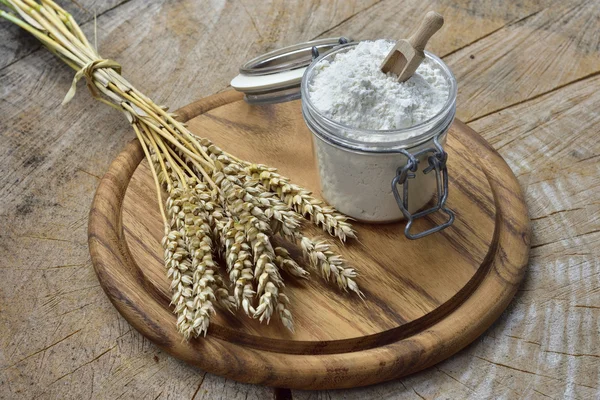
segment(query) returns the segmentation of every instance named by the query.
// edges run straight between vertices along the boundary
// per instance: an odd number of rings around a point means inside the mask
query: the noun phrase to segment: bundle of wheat
[[[74,98],[77,81],[84,77],[93,96],[100,101],[124,113],[130,122],[150,164],[156,186],[159,206],[164,223],[165,235],[163,241],[165,266],[171,282],[172,298],[178,329],[186,339],[206,334],[215,304],[227,310],[241,307],[247,315],[267,324],[275,313],[287,328],[293,331],[293,320],[280,271],[297,278],[307,278],[309,273],[293,260],[287,250],[272,245],[273,236],[278,234],[286,239],[299,244],[310,267],[327,280],[346,290],[362,295],[355,281],[357,274],[332,248],[328,241],[308,237],[303,234],[303,222],[310,221],[343,242],[348,238],[355,238],[355,233],[346,217],[277,173],[276,169],[243,161],[217,147],[207,139],[195,136],[164,107],[157,105],[127,82],[120,74],[120,64],[101,57],[69,13],[50,0],[0,0],[9,10],[0,10],[0,16],[28,31],[77,72],[63,104]],[[219,273],[217,255],[223,259],[232,288],[231,292]],[[168,195],[163,201],[163,188]]]

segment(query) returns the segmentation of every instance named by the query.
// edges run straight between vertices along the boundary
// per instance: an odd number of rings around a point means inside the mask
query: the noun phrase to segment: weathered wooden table
[[[97,41],[101,55],[121,62],[126,78],[158,102],[176,108],[226,88],[242,62],[262,52],[312,38],[345,35],[353,38],[404,37],[415,23],[403,17],[418,18],[431,8],[444,14],[446,25],[429,46],[451,66],[459,83],[458,116],[481,134],[508,160],[526,193],[533,226],[533,241],[528,274],[512,305],[495,325],[474,344],[440,365],[404,379],[362,389],[322,392],[285,391],[236,383],[198,370],[163,354],[125,322],[106,298],[91,267],[86,240],[88,213],[95,186],[113,158],[133,136],[125,119],[81,90],[74,101],[63,107],[59,106],[74,74],[27,35],[4,22],[0,23],[0,380],[0,398],[173,398],[218,399],[255,398],[403,399],[418,398],[598,398],[600,394],[600,78],[600,3],[592,1],[441,1],[403,0],[324,2],[203,1],[81,0],[66,5],[93,38],[93,16],[97,13]]]

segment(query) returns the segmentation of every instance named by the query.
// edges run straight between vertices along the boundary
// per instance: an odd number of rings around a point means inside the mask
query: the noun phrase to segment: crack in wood
[[[508,365],[492,361],[482,357],[478,356],[473,356],[482,360],[494,365],[505,368],[532,375],[546,378],[557,381],[589,388],[594,389],[599,389],[595,387],[575,382],[566,380],[564,380],[547,375],[535,372],[522,369]]]
[[[537,390],[532,388],[532,392],[533,391],[545,397],[549,398],[554,399],[554,398],[547,395]]]
[[[571,356],[576,357],[589,357],[600,358],[600,355],[593,354],[579,353],[569,353],[556,351],[546,350],[541,350],[545,353],[549,353],[563,355]]]
[[[416,395],[421,399],[424,400],[428,400],[427,398],[423,396],[419,393],[413,388],[411,388]]]
[[[66,340],[81,331],[81,329],[79,329],[69,334],[63,338],[55,342],[50,345],[39,350],[23,358],[11,365],[2,369],[2,371],[11,368],[24,361],[40,353],[44,352],[54,346]]]
[[[523,17],[513,21],[507,22],[507,23],[472,41],[443,55],[440,58],[444,59],[445,58],[456,53],[473,45],[491,36],[501,30],[513,25],[515,25],[528,19],[538,14],[546,8],[544,8],[531,13]]]
[[[526,343],[533,344],[541,347],[541,344],[537,342],[531,341],[517,336],[505,334],[502,335],[504,336],[522,341]]]
[[[530,218],[531,221],[536,221],[544,219],[552,216],[558,214],[566,212],[576,211],[581,210],[586,210],[583,208],[575,207],[577,208],[558,210],[542,216],[533,218]]]
[[[436,367],[437,370],[447,376],[461,385],[465,387],[471,392],[475,394],[476,392],[475,390],[464,383],[458,379],[454,377],[440,368],[438,367]]]
[[[600,306],[581,305],[575,305],[572,307],[577,308],[583,308],[596,309],[600,309]]]
[[[87,171],[82,168],[77,168],[77,170],[82,172],[99,180],[101,179],[101,177],[97,175]]]
[[[205,377],[207,373],[205,371],[201,377],[200,381],[191,399],[191,400],[195,400],[196,397],[204,381]]]
[[[594,72],[573,80],[557,86],[549,90],[539,93],[535,95],[510,104],[478,116],[464,122],[467,124],[467,125],[482,119],[486,117],[529,102],[544,96],[551,94],[576,83],[591,79],[599,75],[600,75],[600,70]]]
[[[374,3],[344,19],[338,23],[322,32],[312,38],[311,40],[314,40],[330,32],[341,25],[362,13],[367,11],[383,1],[384,0],[379,0]]]
[[[48,386],[52,386],[55,383],[72,374],[84,367],[97,360],[118,346],[115,343],[115,345],[99,354],[99,355],[88,361],[71,371],[61,376],[49,384]]]
[[[82,29],[89,23],[94,22],[94,15],[95,15],[96,20],[101,16],[133,0],[123,0],[122,2],[115,5],[97,14],[93,15],[88,11],[84,8],[80,6],[83,10],[87,11],[90,16],[90,18],[77,21]],[[18,62],[28,57],[41,51],[48,51],[43,47],[37,44],[37,48],[29,53],[27,53],[18,58],[16,58],[9,63],[0,68],[0,72]],[[79,5],[76,0],[70,0],[75,4]]]

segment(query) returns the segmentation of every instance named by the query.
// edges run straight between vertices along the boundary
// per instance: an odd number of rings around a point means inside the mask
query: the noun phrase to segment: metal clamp
[[[404,233],[407,238],[413,240],[421,238],[444,229],[452,225],[456,215],[449,209],[445,207],[448,196],[448,174],[446,164],[448,156],[439,142],[441,134],[434,138],[434,147],[423,149],[413,154],[405,150],[399,150],[399,153],[407,157],[407,161],[405,165],[397,169],[396,175],[392,181],[392,190],[399,207],[407,222]],[[431,208],[412,214],[408,210],[408,189],[410,180],[416,177],[415,173],[418,169],[419,157],[427,154],[431,154],[427,157],[429,165],[422,171],[425,175],[435,170],[437,194],[437,204]],[[448,217],[447,221],[441,224],[422,232],[415,234],[410,233],[411,226],[415,220],[440,210],[445,213]],[[403,185],[403,194],[399,194],[398,185]]]

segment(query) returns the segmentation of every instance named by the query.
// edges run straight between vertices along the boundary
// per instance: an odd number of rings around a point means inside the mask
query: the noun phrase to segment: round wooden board
[[[530,232],[527,210],[520,187],[506,163],[479,135],[458,120],[451,127],[448,140],[450,183],[449,206],[457,215],[455,224],[447,230],[416,241],[409,241],[403,235],[403,224],[373,225],[355,223],[361,242],[352,241],[339,250],[361,272],[358,282],[366,297],[365,301],[327,285],[314,274],[310,281],[297,282],[287,275],[285,292],[291,299],[296,328],[296,334],[287,332],[275,318],[270,325],[262,325],[238,312],[235,316],[221,311],[213,320],[207,337],[185,342],[176,331],[175,318],[169,306],[168,281],[165,275],[161,249],[162,228],[151,175],[138,142],[132,141],[112,164],[100,183],[90,212],[89,241],[92,260],[101,285],[115,306],[131,325],[156,344],[174,356],[210,372],[244,382],[301,389],[347,388],[377,383],[421,370],[450,356],[474,340],[499,316],[509,303],[524,275],[529,252]],[[238,93],[230,91],[203,99],[178,111],[179,118],[187,122],[192,132],[211,139],[226,150],[242,158],[278,167],[281,173],[318,194],[318,183],[313,159],[311,134],[303,122],[298,101],[274,105],[252,106],[246,104]],[[435,215],[415,224],[415,229],[424,229],[443,217]],[[298,251],[292,244],[285,244],[298,259]]]

